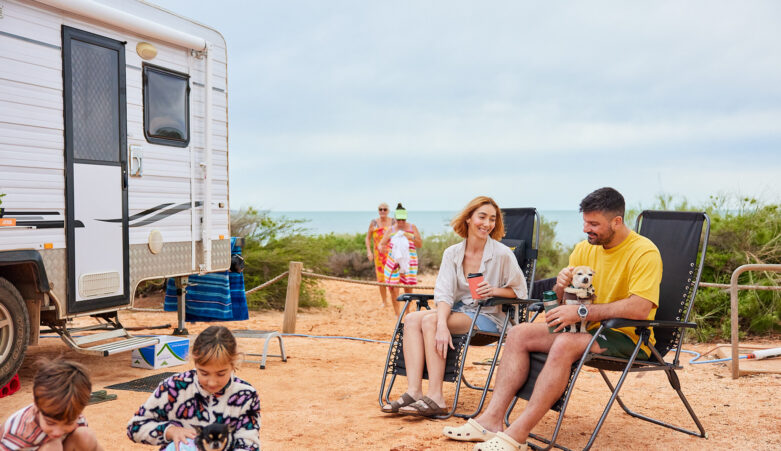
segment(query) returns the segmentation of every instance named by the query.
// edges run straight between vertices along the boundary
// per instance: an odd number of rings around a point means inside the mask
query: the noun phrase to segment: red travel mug
[[[482,273],[468,273],[467,280],[469,285],[470,291],[472,298],[476,300],[481,298],[477,293],[477,286],[483,282],[484,278]]]

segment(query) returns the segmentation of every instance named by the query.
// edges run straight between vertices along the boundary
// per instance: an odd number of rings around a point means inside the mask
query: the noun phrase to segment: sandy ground
[[[442,426],[462,424],[462,419],[438,421],[383,414],[378,409],[378,392],[388,344],[336,339],[285,337],[284,342],[289,357],[286,363],[271,357],[263,371],[255,364],[243,363],[237,373],[259,390],[262,406],[262,443],[265,450],[311,449],[392,450],[470,450],[473,445],[449,441],[441,435]],[[781,375],[758,375],[733,380],[724,364],[684,365],[679,374],[683,388],[708,433],[708,440],[690,436],[628,417],[616,406],[609,415],[593,449],[781,449]],[[315,335],[348,336],[387,340],[396,321],[389,308],[381,310],[377,287],[329,282],[322,282],[330,307],[322,310],[299,312],[296,332]],[[20,374],[22,388],[17,394],[0,400],[0,421],[32,401],[31,386],[35,360],[61,355],[84,363],[90,368],[94,390],[160,372],[130,367],[130,353],[106,357],[92,357],[73,352],[57,338],[42,338],[39,346],[30,348]],[[129,442],[125,433],[127,420],[149,394],[110,389],[118,400],[88,406],[84,412],[106,450],[154,449]],[[583,446],[610,394],[597,371],[587,371],[580,379],[565,419],[560,441],[572,447]],[[694,427],[662,373],[631,374],[621,394],[628,404],[689,428]],[[176,322],[176,313],[122,312],[121,319],[126,326],[150,326]],[[281,329],[281,312],[252,312],[249,321],[225,324],[232,329]],[[460,410],[473,409],[478,399],[475,390],[463,389],[459,402]],[[551,411],[534,431],[545,435],[552,431],[556,418]],[[258,340],[239,339],[243,352],[259,352],[263,344]],[[468,355],[469,362],[489,356],[490,348],[477,348]],[[468,372],[473,380],[486,373],[485,366],[472,366]],[[191,334],[197,334],[207,323],[187,324]],[[404,390],[404,377],[394,386],[394,399]],[[714,346],[704,344],[685,347],[702,353]],[[452,400],[453,384],[445,384]],[[156,300],[145,300],[144,306],[154,306]],[[167,330],[134,333],[171,333]],[[683,362],[693,357],[684,353]],[[173,367],[185,371],[189,366]]]

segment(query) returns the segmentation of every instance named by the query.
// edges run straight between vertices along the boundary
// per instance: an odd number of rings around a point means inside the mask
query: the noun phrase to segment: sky
[[[491,195],[502,207],[533,206],[543,210],[573,210],[587,193],[606,185],[622,191],[629,207],[650,207],[660,193],[703,205],[711,195],[746,196],[777,204],[781,196],[781,3],[773,1],[538,2],[510,0],[485,2],[454,0],[408,1],[246,1],[150,0],[156,4],[219,30],[228,43],[230,202],[233,209],[250,206],[277,211],[323,210],[370,211],[380,202],[402,203],[410,210],[458,210],[476,195]]]

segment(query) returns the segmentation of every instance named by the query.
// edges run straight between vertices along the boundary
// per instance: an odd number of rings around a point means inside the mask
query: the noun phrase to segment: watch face
[[[583,305],[581,305],[578,309],[577,313],[581,318],[585,319],[588,313],[588,308]]]

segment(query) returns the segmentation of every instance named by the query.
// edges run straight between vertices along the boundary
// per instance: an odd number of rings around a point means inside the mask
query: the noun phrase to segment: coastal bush
[[[729,284],[732,273],[737,267],[746,264],[776,264],[781,262],[781,205],[766,205],[752,198],[736,198],[728,196],[713,196],[705,209],[711,219],[711,234],[702,277],[702,281]],[[738,298],[739,329],[742,335],[764,335],[781,332],[781,291],[739,290]],[[700,288],[695,306],[695,320],[700,327],[696,331],[698,340],[710,340],[714,338],[729,339],[731,326],[730,299],[728,290],[710,288]],[[781,281],[781,274],[772,272],[744,272],[738,280],[740,285],[778,286]]]
[[[288,270],[290,261],[301,261],[306,269],[322,272],[328,260],[328,252],[324,247],[312,245],[313,239],[304,235],[303,221],[286,218],[273,218],[265,211],[248,208],[231,215],[231,235],[245,238],[243,253],[246,265],[244,273],[245,289],[251,289]],[[287,284],[285,278],[263,289],[248,295],[248,307],[258,309],[284,309]],[[299,302],[300,307],[326,307],[324,293],[318,288],[316,279],[302,278]]]
[[[558,221],[549,221],[544,216],[540,216],[540,236],[538,256],[535,277],[536,280],[544,279],[557,276],[560,270],[569,264],[569,256],[574,246],[563,246],[560,242],[556,240],[555,229]]]
[[[711,219],[709,243],[701,278],[702,282],[729,284],[732,273],[737,267],[746,264],[768,264],[781,262],[781,205],[766,205],[753,198],[741,198],[729,195],[711,196],[708,202],[701,206],[692,205],[685,199],[679,200],[669,195],[660,195],[651,208],[660,210],[705,211]],[[781,332],[781,291],[739,290],[739,328],[741,336],[754,335],[764,335]],[[700,326],[689,333],[689,337],[701,341],[710,341],[714,339],[730,339],[731,320],[729,291],[724,289],[699,287],[691,319]],[[769,272],[746,272],[740,276],[739,285],[752,285],[778,286],[781,281],[781,274]]]

